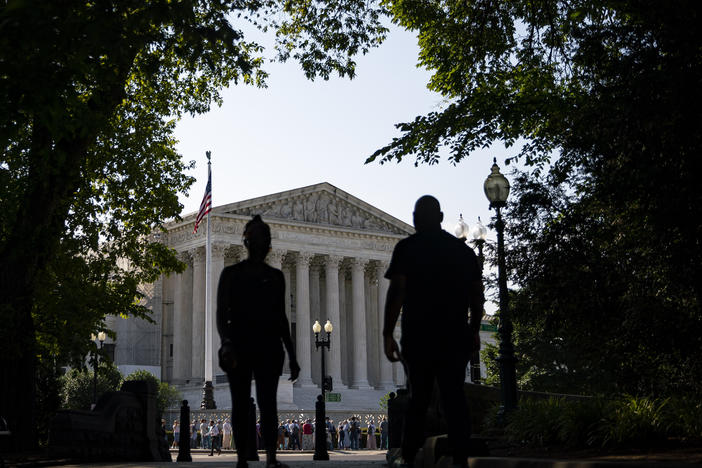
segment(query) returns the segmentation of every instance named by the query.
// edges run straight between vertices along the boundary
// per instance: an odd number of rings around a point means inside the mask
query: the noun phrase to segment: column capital
[[[343,256],[333,255],[329,255],[324,258],[324,263],[326,268],[334,268],[338,269],[340,265],[344,258]]]
[[[223,243],[213,243],[211,246],[211,252],[213,257],[224,257],[228,248],[229,248],[229,244]]]
[[[375,267],[379,277],[382,277],[387,270],[389,266],[389,260],[376,260],[375,263]]]
[[[176,253],[176,258],[180,261],[189,265],[193,264],[192,263],[192,257],[190,252],[188,251],[181,251]]]
[[[287,251],[283,249],[272,249],[267,256],[267,263],[276,268],[282,268],[283,259]]]
[[[369,259],[359,257],[355,257],[350,260],[350,262],[351,268],[355,270],[363,270],[368,263],[369,263]]]
[[[194,263],[204,263],[206,260],[206,251],[205,247],[198,247],[188,251]]]
[[[298,265],[307,267],[309,268],[311,260],[312,260],[315,254],[311,252],[301,251],[300,251],[297,256],[296,261]]]
[[[224,254],[225,259],[230,259],[234,264],[241,260],[244,255],[243,248],[242,246],[229,244]]]

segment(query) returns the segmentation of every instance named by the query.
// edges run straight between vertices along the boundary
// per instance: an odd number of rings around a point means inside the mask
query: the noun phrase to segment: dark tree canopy
[[[9,420],[19,450],[35,443],[32,415],[36,358],[53,360],[79,358],[89,349],[88,334],[99,329],[106,313],[145,316],[146,310],[136,302],[138,284],[151,282],[160,274],[182,268],[172,252],[151,235],[165,220],[179,216],[178,192],[186,191],[193,181],[182,173],[189,167],[176,152],[173,132],[176,120],[185,113],[198,114],[221,102],[220,90],[233,82],[265,87],[265,60],[296,59],[307,77],[355,76],[353,56],[381,43],[387,30],[379,22],[381,10],[374,2],[344,0],[328,2],[304,0],[281,1],[135,0],[92,2],[8,0],[0,6],[0,296],[0,413]],[[275,35],[276,49],[267,55],[260,45],[245,38],[242,30],[253,26]]]
[[[546,390],[657,393],[698,390],[702,370],[693,358],[700,345],[702,290],[702,196],[697,183],[702,119],[702,37],[698,33],[702,4],[695,1],[607,1],[519,0],[510,2],[449,0],[433,2],[387,1],[395,22],[419,34],[420,65],[434,72],[428,87],[444,96],[447,104],[440,110],[397,125],[401,135],[367,159],[384,163],[410,157],[417,163],[436,163],[443,153],[455,164],[475,150],[502,143],[514,149],[507,162],[518,159],[530,169],[517,177],[508,217],[512,279],[516,287],[513,305],[523,381]]]

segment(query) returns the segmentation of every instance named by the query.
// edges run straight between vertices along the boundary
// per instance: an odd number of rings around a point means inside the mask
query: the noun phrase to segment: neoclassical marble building
[[[393,365],[383,356],[381,330],[384,305],[388,282],[384,277],[395,243],[415,231],[413,227],[328,183],[327,182],[216,207],[211,212],[211,252],[212,302],[216,304],[217,282],[223,268],[245,258],[242,236],[244,225],[255,214],[260,214],[272,229],[272,250],[266,259],[269,264],[282,270],[286,279],[286,308],[301,369],[296,388],[320,386],[319,354],[314,348],[312,325],[316,319],[323,324],[328,318],[334,326],[331,348],[327,356],[327,374],[332,376],[334,389],[393,389],[404,382],[404,373],[398,364]],[[114,319],[110,326],[117,332],[115,361],[125,371],[131,367],[149,369],[163,380],[184,387],[202,385],[205,369],[206,222],[193,234],[195,212],[179,222],[168,224],[160,240],[177,251],[187,268],[183,273],[166,276],[146,289],[146,299],[157,324],[147,324],[141,321]],[[216,362],[219,340],[214,322],[216,307],[212,308],[212,350],[215,385],[226,383],[225,377]]]

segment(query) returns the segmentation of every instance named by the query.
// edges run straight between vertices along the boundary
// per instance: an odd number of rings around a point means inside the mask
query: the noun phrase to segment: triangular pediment
[[[259,214],[266,220],[276,220],[353,229],[402,235],[414,233],[413,227],[328,183],[322,183],[305,187],[234,203],[214,208],[214,214],[228,214],[248,216]]]

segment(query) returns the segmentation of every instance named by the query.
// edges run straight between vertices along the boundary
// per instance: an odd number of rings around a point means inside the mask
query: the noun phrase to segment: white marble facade
[[[286,279],[286,309],[291,325],[301,371],[296,387],[314,387],[321,384],[319,359],[311,329],[315,319],[323,324],[328,318],[333,324],[332,345],[327,358],[327,373],[332,376],[335,389],[384,390],[405,383],[401,367],[383,358],[381,335],[383,308],[388,282],[383,276],[396,243],[414,231],[412,227],[328,183],[315,185],[216,207],[211,212],[211,252],[212,301],[216,303],[216,284],[223,268],[244,258],[246,253],[242,243],[243,227],[252,216],[259,213],[272,230],[272,250],[267,258],[269,264],[282,270]],[[206,264],[205,253],[206,223],[193,235],[194,213],[180,221],[167,225],[167,233],[161,239],[178,252],[179,258],[188,265],[183,273],[166,276],[154,286],[153,297],[162,297],[162,319],[158,321],[161,337],[160,373],[163,380],[181,386],[202,385],[205,367],[205,289]],[[219,338],[215,331],[212,346],[215,374],[222,374],[216,361]]]

